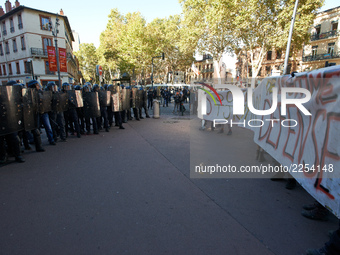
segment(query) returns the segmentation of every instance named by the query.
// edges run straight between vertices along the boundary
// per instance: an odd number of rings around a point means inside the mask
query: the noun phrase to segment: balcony
[[[313,61],[324,60],[332,59],[336,58],[340,58],[340,52],[336,53],[330,54],[323,54],[311,55],[302,57],[302,61],[305,62]]]
[[[310,38],[311,41],[322,40],[320,39],[325,39],[333,37],[336,37],[338,34],[337,30],[332,30],[334,31],[331,31],[319,34],[312,34]]]
[[[41,57],[46,57],[48,56],[47,51],[47,50],[40,48],[31,48],[31,52],[32,56]]]
[[[214,72],[214,68],[210,68],[212,69],[202,69],[201,73],[210,73]]]

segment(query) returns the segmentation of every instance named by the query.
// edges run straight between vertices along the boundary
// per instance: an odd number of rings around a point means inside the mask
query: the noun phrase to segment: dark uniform
[[[144,118],[142,116],[142,108],[143,108],[146,115],[146,118],[150,118],[148,111],[147,104],[147,91],[146,91],[142,88],[140,89],[143,91],[141,100],[142,100],[141,108],[139,108],[139,114],[140,118]]]
[[[91,134],[91,123],[92,121],[93,133],[94,134],[99,134],[97,126],[97,123],[96,118],[89,117],[85,115],[85,116],[86,134],[89,135]],[[91,84],[87,82],[83,87],[82,93],[83,91],[83,95],[84,97],[84,93],[90,93],[92,85]]]
[[[60,137],[61,141],[65,142],[66,140],[65,121],[64,116],[64,112],[61,111],[61,112],[56,109],[51,109],[53,111],[49,112],[50,123],[52,128],[53,136],[54,140],[57,141],[58,140],[58,136]],[[48,83],[45,89],[47,91],[52,91],[53,95],[54,94],[60,93],[58,91],[57,85],[53,82],[48,82]]]
[[[100,110],[101,116],[97,118],[97,126],[98,130],[100,130],[104,127],[106,132],[109,132],[108,116],[107,111],[107,106],[103,100],[100,100]],[[104,89],[101,90],[101,89],[98,84],[95,84],[93,87],[93,92],[97,92],[104,91]]]
[[[25,160],[21,155],[20,144],[20,140],[17,132],[16,132],[9,134],[0,136],[0,164],[6,163],[7,159],[7,155],[12,155],[14,156],[16,161],[21,163],[26,161]],[[9,86],[17,85],[15,81],[10,81],[6,84]]]
[[[81,137],[80,128],[78,120],[78,115],[76,109],[76,105],[70,101],[69,102],[69,106],[68,111],[64,112],[65,121],[65,125],[66,137],[68,134],[68,130],[71,129],[71,131],[75,130],[77,134],[78,139],[79,138]],[[66,92],[70,90],[72,90],[70,84],[65,82],[62,87],[63,87],[63,91]],[[74,127],[72,125],[73,123]]]

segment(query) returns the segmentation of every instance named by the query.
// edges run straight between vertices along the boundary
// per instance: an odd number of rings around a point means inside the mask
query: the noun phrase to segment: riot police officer
[[[102,128],[102,121],[103,123],[103,127],[104,127],[106,132],[109,132],[108,119],[107,111],[107,107],[103,101],[104,100],[100,100],[100,110],[101,116],[97,118],[97,126],[98,130],[101,130]],[[93,92],[97,92],[99,95],[100,91],[102,91],[98,84],[94,84],[96,85],[93,85]]]
[[[143,107],[139,108],[139,114],[140,118],[144,118],[142,116],[142,108],[143,108],[146,115],[146,118],[150,118],[148,111],[147,103],[147,99],[148,95],[147,96],[147,91],[145,90],[141,87],[140,90],[142,90],[142,99],[141,97],[142,102],[141,106]]]
[[[65,123],[66,137],[68,134],[68,130],[70,127],[72,131],[72,124],[74,124],[74,128],[77,134],[78,139],[79,138],[81,137],[80,128],[78,120],[78,116],[77,114],[76,107],[75,103],[70,100],[69,101],[69,105],[68,112],[67,110],[64,114],[65,118]],[[70,84],[66,82],[64,84],[63,82],[62,88],[64,92],[71,91],[72,89]]]
[[[25,162],[24,158],[21,155],[20,144],[20,140],[17,132],[14,132],[9,134],[0,136],[0,164],[6,163],[7,159],[7,155],[11,154],[15,157],[15,161],[21,163]],[[9,86],[17,85],[18,84],[14,81],[10,81],[6,84]],[[21,97],[21,92],[20,95]],[[7,154],[8,151],[9,153]]]
[[[52,128],[53,136],[54,140],[57,141],[58,139],[58,133],[62,142],[68,141],[66,139],[65,123],[64,114],[64,112],[63,111],[59,111],[56,108],[49,112],[50,123]],[[46,91],[50,91],[54,94],[60,93],[58,91],[57,85],[53,81],[49,81],[51,82],[48,82],[45,89]],[[56,100],[58,99],[54,98],[53,98],[52,103],[54,105],[56,105],[55,99]]]
[[[112,106],[107,108],[111,110],[109,112],[108,110],[109,118],[109,125],[111,122],[111,127],[113,123],[113,115],[115,119],[115,126],[119,126],[119,129],[125,129],[122,124],[121,110],[120,112],[118,109],[114,109],[114,103],[115,103],[118,105],[119,105],[119,101],[118,103],[117,102],[113,102],[112,95],[120,92],[116,91],[120,89],[120,88],[111,84],[108,87],[108,91],[112,92],[111,93],[111,102]],[[119,98],[118,100],[120,100]]]
[[[80,132],[82,135],[85,134],[85,121],[84,108],[82,107],[77,107],[76,109],[78,117],[78,121],[80,126]],[[82,91],[80,90],[82,90],[80,85],[77,85],[73,88],[76,90]]]
[[[40,112],[38,116],[38,126],[39,128],[41,123],[44,126],[48,140],[51,146],[52,145],[56,145],[56,144],[53,137],[53,133],[50,122],[48,112],[44,112],[43,108],[42,110],[39,110]],[[42,94],[42,87],[40,83],[36,80],[32,80],[28,82],[28,87],[37,90],[39,94]]]
[[[91,134],[91,123],[92,121],[93,133],[94,134],[99,134],[97,126],[97,123],[96,118],[90,117],[85,114],[85,112],[84,111],[85,116],[86,134],[89,135]],[[91,93],[91,89],[92,85],[88,82],[86,82],[82,89],[83,95],[84,98],[85,93]]]

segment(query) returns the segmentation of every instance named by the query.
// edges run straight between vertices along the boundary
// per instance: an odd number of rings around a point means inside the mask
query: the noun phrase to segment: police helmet
[[[99,92],[100,90],[100,88],[98,84],[94,84],[92,90],[95,92]]]
[[[39,89],[43,89],[42,88],[40,84],[37,80],[32,80],[28,82],[28,88],[35,88],[41,90]]]
[[[76,90],[81,90],[81,86],[79,85],[77,85],[73,88]]]
[[[108,84],[107,90],[111,92],[115,92],[113,91],[115,90],[113,85],[111,83],[109,86]]]
[[[45,89],[47,91],[56,91],[55,85],[56,86],[55,82],[51,81],[49,81],[46,86]]]
[[[85,84],[82,89],[83,89],[83,92],[90,92],[90,89],[88,85],[86,84]]]
[[[65,82],[62,84],[62,87],[64,91],[71,90],[71,85],[69,83]]]
[[[13,80],[11,80],[7,82],[7,85],[10,85],[8,86],[13,85],[17,85],[17,82]]]

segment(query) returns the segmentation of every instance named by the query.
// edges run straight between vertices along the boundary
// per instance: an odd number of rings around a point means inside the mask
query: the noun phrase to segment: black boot
[[[42,147],[42,143],[40,133],[37,129],[36,129],[32,131],[32,133],[34,137],[34,141],[37,153],[38,152],[43,152],[46,150]]]

